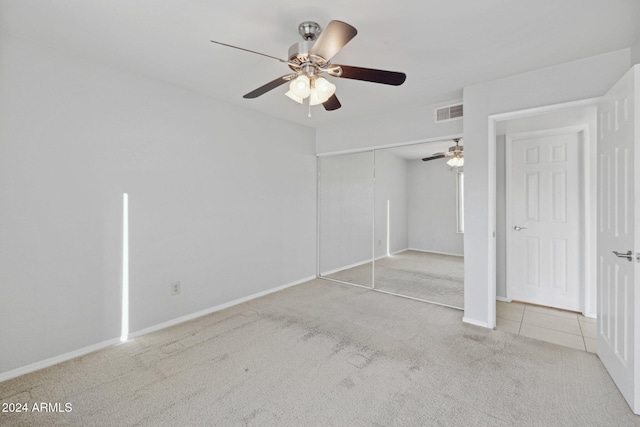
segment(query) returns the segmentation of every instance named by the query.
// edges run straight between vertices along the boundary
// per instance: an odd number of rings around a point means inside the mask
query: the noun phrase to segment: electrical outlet
[[[170,291],[171,295],[177,295],[181,293],[181,282],[179,281],[175,281],[177,282],[173,282],[170,287]]]

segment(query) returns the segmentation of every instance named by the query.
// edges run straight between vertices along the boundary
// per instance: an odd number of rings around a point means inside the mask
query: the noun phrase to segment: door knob
[[[632,251],[630,250],[625,253],[621,253],[616,251],[611,251],[618,257],[623,258],[627,258],[628,261],[632,261],[633,259]]]
[[[519,231],[525,229],[527,229],[527,227],[521,227],[516,225],[514,228],[515,231]]]

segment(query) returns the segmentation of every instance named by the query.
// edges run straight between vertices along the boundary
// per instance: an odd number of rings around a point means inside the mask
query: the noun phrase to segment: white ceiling
[[[461,99],[464,86],[631,46],[640,36],[640,0],[453,0],[449,1],[401,0],[374,3],[361,0],[325,0],[314,2],[287,0],[258,1],[202,0],[109,0],[97,1],[75,0],[1,0],[0,5],[0,30],[92,60],[311,127],[355,117]],[[296,27],[302,21],[313,20],[324,26],[333,18],[347,22],[358,28],[358,35],[333,59],[334,63],[406,72],[407,80],[403,86],[395,87],[343,79],[332,79],[338,87],[336,93],[344,107],[329,113],[320,106],[312,108],[312,119],[307,118],[307,110],[285,97],[286,85],[253,100],[244,100],[242,95],[288,72],[287,66],[272,59],[212,44],[210,38],[285,59],[290,45],[300,40]]]

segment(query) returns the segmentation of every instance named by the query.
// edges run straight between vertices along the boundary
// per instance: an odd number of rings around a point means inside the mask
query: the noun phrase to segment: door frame
[[[581,241],[578,246],[581,248],[579,281],[580,285],[580,308],[583,314],[588,312],[587,307],[589,307],[592,288],[595,284],[590,278],[590,272],[589,263],[590,255],[588,243],[594,243],[595,222],[588,224],[586,219],[589,208],[588,201],[596,202],[590,199],[590,188],[589,184],[591,176],[595,171],[590,163],[590,154],[594,148],[592,143],[595,138],[590,138],[588,123],[580,125],[526,132],[511,133],[505,134],[505,177],[506,181],[505,210],[505,221],[504,228],[506,239],[506,251],[507,257],[506,264],[506,301],[511,303],[512,299],[511,295],[515,274],[513,266],[509,261],[509,254],[513,253],[514,244],[513,239],[513,233],[509,232],[513,224],[512,192],[513,188],[510,178],[513,171],[511,161],[513,140],[571,134],[578,134],[580,139],[579,144],[579,152],[578,167],[580,191],[578,210],[579,214]]]
[[[487,304],[488,322],[487,327],[496,328],[496,261],[497,257],[496,250],[496,214],[497,208],[496,203],[497,199],[496,194],[497,171],[496,156],[497,146],[496,139],[498,122],[537,115],[552,112],[557,112],[565,110],[589,107],[596,107],[600,97],[586,99],[503,113],[488,115],[488,163],[487,167],[488,175],[488,197],[489,201],[488,212],[488,230],[490,234],[487,247],[488,259],[487,279],[488,295]],[[585,211],[585,223],[595,223],[595,215]],[[589,253],[595,249],[594,235],[589,241],[585,241],[585,245],[589,245]],[[587,314],[591,316],[595,313],[595,306],[594,301],[590,300],[589,305],[590,309]],[[584,277],[589,280],[595,280],[595,275]],[[595,197],[589,201],[589,205],[595,202]]]

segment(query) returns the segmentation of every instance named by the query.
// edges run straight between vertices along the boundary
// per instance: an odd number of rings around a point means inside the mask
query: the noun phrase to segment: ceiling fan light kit
[[[447,165],[448,165],[453,168],[457,168],[456,169],[464,166],[464,159],[461,157],[454,157],[447,161]]]
[[[460,168],[464,166],[463,146],[459,145],[461,138],[456,138],[452,140],[456,143],[454,146],[449,147],[449,151],[445,153],[435,153],[428,157],[421,159],[424,161],[428,161],[448,157],[452,157],[446,163],[448,166],[457,171]]]
[[[317,105],[325,102],[336,92],[336,86],[325,79],[325,78],[314,75],[309,76],[305,75],[300,75],[290,83],[289,90],[285,95],[297,102],[302,104],[305,98],[309,97],[309,101],[310,105]]]
[[[321,75],[326,72],[329,76],[397,86],[403,84],[406,79],[405,73],[334,64],[330,63],[331,58],[336,54],[357,34],[357,30],[352,26],[341,21],[334,20],[330,22],[324,30],[316,23],[311,21],[305,21],[299,25],[298,30],[304,41],[293,44],[289,49],[288,61],[283,59],[227,44],[211,40],[214,43],[271,58],[287,64],[293,72],[280,77],[248,93],[243,97],[250,99],[255,98],[290,81],[289,88],[285,95],[299,104],[303,104],[304,100],[308,98],[309,106],[323,104],[326,111],[338,110],[342,106],[335,95],[336,86]]]

